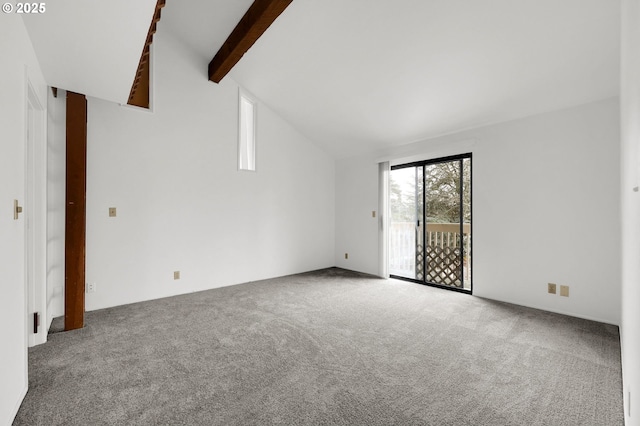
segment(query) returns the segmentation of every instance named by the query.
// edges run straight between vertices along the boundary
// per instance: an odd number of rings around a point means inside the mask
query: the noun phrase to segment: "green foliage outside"
[[[459,207],[461,190],[463,195],[464,215],[464,222],[469,223],[471,219],[470,205],[471,199],[471,163],[470,159],[463,159],[462,166],[463,185],[461,189],[459,160],[425,166],[426,208],[427,223],[459,223],[460,212]],[[391,172],[390,187],[390,205],[392,222],[417,222],[422,213],[423,190],[422,179],[422,167],[395,170]]]

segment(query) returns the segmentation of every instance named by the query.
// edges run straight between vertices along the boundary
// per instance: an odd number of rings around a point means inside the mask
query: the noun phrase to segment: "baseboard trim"
[[[515,301],[507,299],[501,299],[478,295],[474,294],[475,297],[477,297],[498,302],[502,302],[525,307],[544,311],[578,318],[611,325],[615,326],[620,327],[620,325],[612,321],[590,316],[586,315],[578,314],[571,312],[552,309],[547,308],[524,303],[520,301]]]

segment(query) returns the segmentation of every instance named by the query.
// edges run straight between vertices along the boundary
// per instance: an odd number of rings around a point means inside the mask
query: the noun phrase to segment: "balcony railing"
[[[412,222],[392,222],[390,228],[389,242],[390,266],[391,274],[420,280],[424,279],[424,248],[423,239],[425,237],[427,252],[427,281],[458,287],[470,288],[471,276],[471,224],[463,224],[462,230],[464,234],[460,235],[460,224],[452,223],[428,223],[423,237],[423,228]],[[463,250],[461,256],[459,250]]]

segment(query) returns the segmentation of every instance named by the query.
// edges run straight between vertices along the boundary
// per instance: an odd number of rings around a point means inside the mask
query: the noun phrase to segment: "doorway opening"
[[[389,203],[390,211],[389,234],[389,272],[392,277],[468,293],[472,293],[472,246],[471,161],[471,153],[393,166],[391,167],[389,182]]]

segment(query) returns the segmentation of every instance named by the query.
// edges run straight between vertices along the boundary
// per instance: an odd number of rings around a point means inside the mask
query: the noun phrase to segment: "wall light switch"
[[[174,280],[179,280],[180,278],[180,271],[174,271]]]
[[[556,284],[554,283],[548,283],[548,293],[552,294],[556,294]]]
[[[116,217],[116,208],[114,207],[110,207],[109,210],[109,217]]]
[[[376,211],[372,211],[372,217],[375,218],[376,216]]]
[[[569,297],[569,286],[561,285],[560,288],[560,296]]]
[[[349,257],[348,253],[345,253],[345,259],[348,259],[348,255]]]

